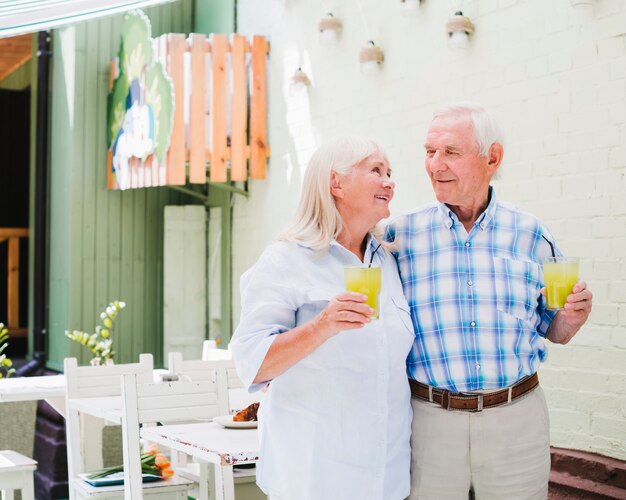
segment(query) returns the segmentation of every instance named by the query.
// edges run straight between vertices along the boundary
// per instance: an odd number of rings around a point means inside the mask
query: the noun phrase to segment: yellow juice
[[[366,303],[375,310],[372,318],[379,319],[379,306],[378,299],[381,286],[381,268],[377,267],[345,266],[345,282],[347,291],[362,293],[368,297]]]
[[[579,263],[577,259],[557,258],[549,259],[543,263],[544,280],[546,288],[547,308],[554,310],[562,309],[566,302],[567,296],[571,293],[574,286],[578,282],[579,267]]]

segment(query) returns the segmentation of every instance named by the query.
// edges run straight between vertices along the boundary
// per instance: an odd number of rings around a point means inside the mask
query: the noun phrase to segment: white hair
[[[469,115],[473,125],[474,131],[474,137],[479,150],[479,154],[484,157],[488,156],[490,148],[495,142],[504,145],[504,134],[500,125],[493,114],[485,109],[482,105],[471,102],[458,102],[448,104],[437,110],[433,113],[433,121],[440,117],[455,115]]]
[[[331,171],[343,176],[350,174],[355,166],[373,154],[380,154],[386,159],[385,153],[375,142],[368,138],[357,136],[347,136],[338,139],[317,149],[309,161],[304,177],[301,196],[298,206],[294,223],[278,236],[280,240],[298,242],[317,250],[326,250],[332,239],[336,239],[343,229],[343,222],[331,192]]]

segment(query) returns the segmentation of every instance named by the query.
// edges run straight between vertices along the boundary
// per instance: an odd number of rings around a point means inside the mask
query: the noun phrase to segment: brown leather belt
[[[445,390],[438,389],[411,379],[409,381],[412,396],[427,401],[437,404],[443,408],[449,410],[476,412],[482,411],[483,409],[505,405],[535,389],[539,383],[537,372],[536,373],[519,381],[515,384],[507,388],[497,391],[485,394],[469,393],[456,393]]]

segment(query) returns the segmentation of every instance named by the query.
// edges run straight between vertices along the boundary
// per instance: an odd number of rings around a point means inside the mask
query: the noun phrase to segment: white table
[[[59,375],[45,376],[23,377],[4,378],[0,379],[0,403],[6,402],[41,400],[46,400],[60,415],[65,416],[65,392],[66,380],[64,375]],[[155,382],[160,380],[161,375],[169,372],[164,369],[154,369],[153,376]]]
[[[104,398],[88,398],[76,401],[80,406],[84,422],[84,428],[89,429],[82,439],[85,447],[85,465],[88,471],[102,468],[102,428],[107,424],[121,424],[121,396]],[[46,400],[61,416],[66,417],[66,406],[65,395],[66,379],[64,375],[53,375],[51,376],[20,377],[0,379],[0,403],[7,402],[41,400]],[[154,380],[159,381],[162,374],[170,372],[163,369],[155,369],[153,373]]]
[[[58,412],[63,416],[65,413],[65,387],[66,383],[64,375],[54,375],[52,376],[18,377],[12,378],[4,378],[0,379],[0,403],[7,402],[41,400],[45,400]]]
[[[258,429],[229,429],[212,422],[198,423],[143,427],[140,433],[142,438],[149,441],[189,455],[200,461],[215,464],[215,484],[217,500],[234,500],[234,484],[233,465],[257,463],[259,456]]]

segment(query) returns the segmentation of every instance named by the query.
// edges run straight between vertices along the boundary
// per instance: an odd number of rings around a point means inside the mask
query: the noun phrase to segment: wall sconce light
[[[402,10],[406,12],[413,12],[418,10],[422,1],[423,0],[401,0],[402,6]]]
[[[310,79],[306,73],[300,68],[298,68],[293,75],[291,81],[291,85],[294,92],[301,93],[305,92],[311,85]]]
[[[469,36],[474,32],[474,26],[469,17],[463,15],[462,11],[458,11],[447,21],[446,29],[449,37],[448,44],[451,49],[466,49],[469,44]]]
[[[332,43],[336,42],[339,35],[342,29],[342,22],[339,18],[334,17],[332,13],[328,13],[325,17],[320,20],[319,24],[320,38],[323,42],[328,43]]]
[[[366,45],[362,47],[359,56],[359,60],[363,74],[372,74],[378,71],[384,60],[384,54],[381,48],[375,45],[374,41],[368,41]]]

